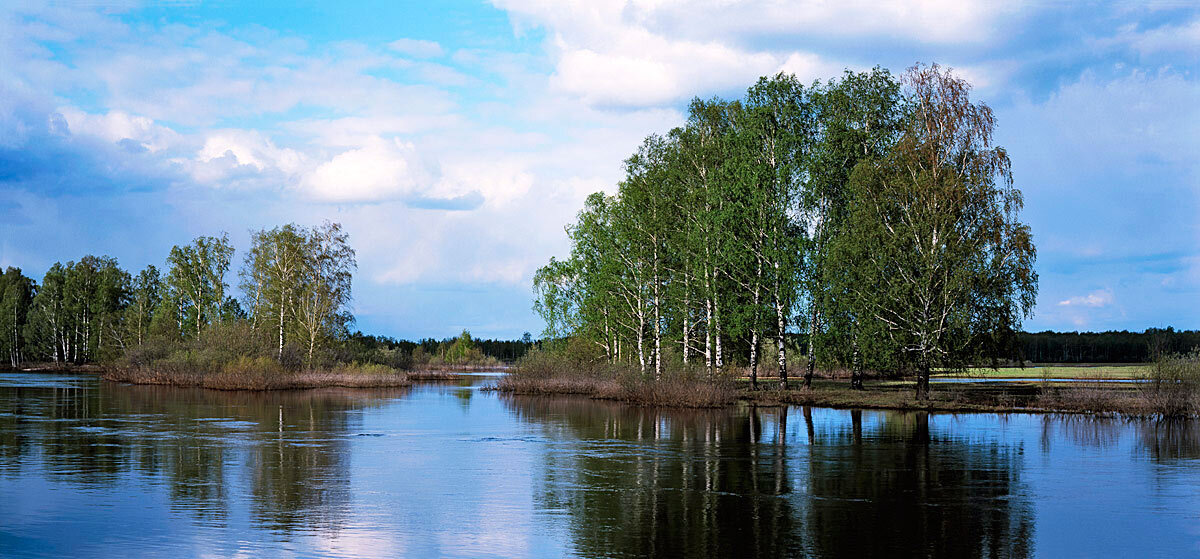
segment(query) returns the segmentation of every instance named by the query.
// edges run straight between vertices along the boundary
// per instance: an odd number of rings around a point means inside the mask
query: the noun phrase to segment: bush
[[[1162,417],[1183,417],[1200,413],[1200,351],[1194,350],[1190,353],[1164,356],[1156,360],[1151,368],[1149,377],[1143,388],[1143,396],[1151,412]]]

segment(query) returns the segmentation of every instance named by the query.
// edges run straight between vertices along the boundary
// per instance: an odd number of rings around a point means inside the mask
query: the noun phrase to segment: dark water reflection
[[[542,501],[546,507],[570,510],[576,550],[583,556],[635,556],[679,554],[691,556],[841,556],[1028,557],[1031,553],[1034,520],[1030,497],[1020,481],[1023,448],[993,440],[969,441],[931,430],[928,413],[875,413],[818,411],[808,408],[747,408],[742,413],[657,411],[602,404],[580,408],[575,400],[513,398],[508,401],[524,419],[564,423],[578,440],[598,442],[600,448],[546,456],[551,465]]]
[[[385,391],[321,390],[256,394],[107,384],[88,377],[0,373],[0,556],[239,556],[420,557],[863,556],[920,557],[1200,556],[1200,427],[1194,422],[1151,422],[1031,415],[958,415],[775,407],[706,411],[655,410],[570,398],[506,397],[477,389],[487,378]]]

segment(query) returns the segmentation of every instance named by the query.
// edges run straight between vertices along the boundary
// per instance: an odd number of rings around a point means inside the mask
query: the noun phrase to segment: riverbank
[[[1161,393],[1142,385],[1101,381],[1068,383],[1025,381],[936,383],[928,400],[916,400],[911,382],[880,380],[865,381],[863,390],[853,390],[847,381],[836,379],[815,379],[811,388],[802,388],[800,379],[792,380],[786,390],[777,389],[777,379],[760,380],[760,388],[752,391],[747,380],[709,382],[700,380],[677,380],[662,382],[629,382],[573,376],[530,378],[509,375],[502,378],[493,389],[513,394],[538,395],[571,394],[595,399],[621,401],[632,405],[694,408],[721,407],[740,401],[763,405],[787,404],[835,408],[914,410],[945,412],[996,412],[1118,414],[1134,417],[1165,416],[1197,416],[1195,402],[1174,403],[1163,400],[1179,395]]]
[[[699,408],[717,408],[730,405],[738,399],[738,392],[732,383],[727,381],[710,382],[678,377],[656,382],[652,381],[607,379],[580,375],[531,378],[514,374],[508,374],[501,378],[491,390],[520,395],[579,395],[596,399],[617,401],[637,405],[656,407]]]

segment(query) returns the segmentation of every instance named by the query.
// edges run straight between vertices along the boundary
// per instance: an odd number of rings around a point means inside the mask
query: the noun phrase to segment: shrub
[[[1182,417],[1197,414],[1200,410],[1200,351],[1194,350],[1190,353],[1163,356],[1156,360],[1150,370],[1149,377],[1143,388],[1143,396],[1151,413],[1165,417]]]

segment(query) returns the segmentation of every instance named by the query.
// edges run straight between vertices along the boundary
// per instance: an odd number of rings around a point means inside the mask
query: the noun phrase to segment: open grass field
[[[1088,365],[1052,366],[1002,367],[998,369],[982,368],[972,369],[965,374],[957,373],[935,373],[934,377],[957,377],[995,379],[999,378],[1102,379],[1134,379],[1145,378],[1149,371],[1150,364],[1132,364],[1130,365]]]

